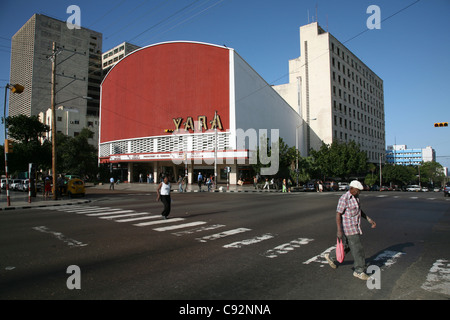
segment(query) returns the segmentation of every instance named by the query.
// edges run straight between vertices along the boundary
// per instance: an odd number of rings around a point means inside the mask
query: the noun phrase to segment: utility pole
[[[51,88],[51,102],[52,124],[51,128],[52,142],[52,177],[53,181],[52,192],[52,196],[53,200],[57,200],[56,189],[56,124],[55,109],[56,87],[56,57],[57,55],[56,42],[53,42],[51,59],[52,63]]]

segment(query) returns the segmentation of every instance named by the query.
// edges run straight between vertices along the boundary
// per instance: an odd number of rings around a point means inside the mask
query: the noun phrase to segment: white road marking
[[[241,241],[231,243],[231,244],[225,245],[222,247],[227,248],[240,248],[243,246],[251,245],[266,240],[274,238],[274,235],[268,233],[261,236],[259,236],[249,239]]]
[[[196,221],[198,222],[193,222],[184,224],[168,226],[166,227],[154,228],[153,230],[161,232],[178,229],[184,228],[201,225],[206,224],[206,222],[202,221]]]
[[[275,258],[282,254],[285,254],[298,248],[311,242],[315,240],[314,239],[302,238],[298,238],[298,239],[288,242],[290,243],[283,244],[267,251],[262,255],[265,256],[269,258]]]
[[[143,215],[147,215],[151,214],[147,212],[144,212],[140,213],[136,213],[122,214],[109,216],[100,216],[99,219],[109,219],[107,220],[120,218],[127,217],[138,216]]]
[[[97,213],[85,214],[88,216],[97,217],[99,216],[112,215],[126,213],[131,213],[136,212],[133,210],[123,210],[119,211],[113,211]]]
[[[204,242],[210,241],[225,237],[241,233],[249,231],[251,231],[251,229],[243,228],[236,228],[238,229],[234,229],[211,235],[200,238],[196,238],[197,241]]]
[[[323,264],[327,264],[328,263],[325,258],[324,259],[325,254],[329,253],[336,248],[336,246],[332,246],[324,251],[320,254],[315,256],[308,260],[302,263],[305,264],[310,264],[311,262],[315,262]]]
[[[80,247],[87,246],[87,244],[85,244],[79,241],[72,239],[68,238],[62,234],[62,233],[49,230],[46,226],[40,226],[31,228],[37,231],[50,234],[54,236],[58,239],[64,242],[68,245],[74,247]]]
[[[161,216],[159,215],[153,215],[151,216],[140,217],[134,218],[124,219],[116,220],[113,221],[121,223],[125,222],[128,222],[144,220],[153,219],[161,218]]]
[[[173,235],[177,236],[181,236],[189,234],[197,233],[198,232],[207,231],[223,227],[226,225],[216,224],[215,225],[211,225],[193,229],[183,231],[172,233]]]
[[[132,224],[135,226],[146,226],[158,224],[161,224],[174,222],[186,220],[183,218],[174,218],[172,219],[163,220],[148,222],[144,222],[136,224]]]
[[[87,212],[86,213],[94,211],[98,211],[98,212],[102,211],[111,210],[121,210],[119,209],[115,209],[108,207],[85,207],[83,208],[70,208],[59,210],[61,211],[68,212],[83,213]]]
[[[387,250],[380,254],[376,257],[375,257],[373,261],[378,263],[376,264],[380,266],[381,267],[385,266],[389,267],[396,263],[398,258],[405,254],[406,253]]]
[[[441,293],[450,296],[450,265],[449,260],[439,259],[434,263],[432,267],[429,271],[426,281],[422,284],[421,288],[428,291],[432,292]]]

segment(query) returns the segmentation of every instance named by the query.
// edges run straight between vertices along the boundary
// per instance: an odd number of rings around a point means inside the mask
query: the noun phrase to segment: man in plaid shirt
[[[359,199],[359,195],[363,188],[362,184],[356,180],[351,182],[349,191],[343,195],[339,200],[336,212],[337,237],[343,240],[344,246],[344,250],[346,254],[351,251],[354,259],[354,276],[365,281],[370,278],[365,272],[365,255],[361,240],[362,231],[360,226],[361,218],[362,217],[372,224],[372,228],[376,228],[376,223],[361,210]],[[330,266],[335,269],[336,267],[336,249],[329,253],[331,254],[326,254],[325,257]]]

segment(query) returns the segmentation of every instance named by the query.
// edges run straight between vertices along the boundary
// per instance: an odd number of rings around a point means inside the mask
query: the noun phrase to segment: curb
[[[7,211],[21,209],[28,209],[44,207],[58,206],[69,205],[73,205],[80,204],[89,203],[93,200],[84,200],[80,201],[77,201],[65,203],[46,204],[38,205],[21,205],[17,206],[5,207],[0,208],[1,211]]]

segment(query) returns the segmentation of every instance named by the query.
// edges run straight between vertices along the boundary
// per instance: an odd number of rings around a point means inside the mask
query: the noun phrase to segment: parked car
[[[67,184],[67,194],[69,197],[70,198],[77,195],[85,197],[85,187],[84,182],[80,179],[75,179],[77,178],[73,179],[70,179]]]
[[[338,183],[339,189],[339,191],[348,191],[349,189],[349,184],[346,182],[340,182]]]
[[[6,179],[1,179],[1,189],[6,189]],[[11,184],[11,179],[7,179],[9,180],[9,188]]]
[[[324,190],[327,191],[337,191],[339,190],[339,186],[338,185],[335,181],[326,181],[324,184]]]
[[[309,182],[305,184],[303,190],[306,191],[316,191],[316,183],[313,181],[309,181]]]
[[[29,179],[24,179],[16,186],[18,191],[24,191],[24,192],[28,191],[29,185]]]
[[[444,197],[448,196],[446,197],[448,197],[450,193],[450,182],[448,182],[444,188]]]
[[[11,181],[10,188],[8,189],[15,190],[19,190],[19,184],[23,183],[21,179],[14,179]]]
[[[413,192],[417,192],[421,191],[421,189],[419,185],[408,185],[406,189],[406,191]]]
[[[421,191],[423,192],[427,192],[430,190],[426,187],[422,187]]]

